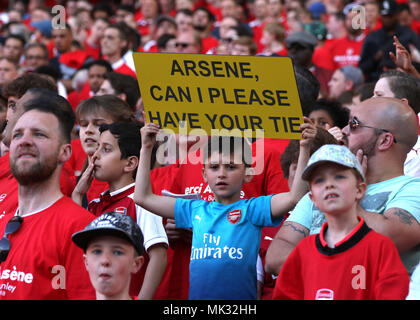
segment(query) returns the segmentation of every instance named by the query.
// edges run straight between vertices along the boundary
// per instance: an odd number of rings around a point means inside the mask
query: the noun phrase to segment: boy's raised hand
[[[77,183],[77,184],[72,193],[72,200],[80,205],[82,205],[83,197],[88,191],[90,187],[94,177],[94,163],[95,159],[93,156],[92,158],[88,158],[88,165]]]
[[[356,155],[357,158],[361,164],[362,166],[363,172],[366,176],[367,168],[367,160],[368,162],[367,156],[363,154],[363,150],[362,149],[358,149]]]
[[[304,122],[300,127],[301,132],[302,140],[300,140],[300,146],[309,148],[310,144],[310,140],[311,140],[315,139],[317,132],[317,128],[315,124],[307,117],[303,117],[304,121]]]
[[[158,124],[150,123],[145,123],[145,125],[141,128],[142,148],[152,149],[156,142],[156,135],[159,133],[160,127]]]
[[[325,125],[325,130],[327,130],[337,141],[341,143],[343,138],[343,136],[342,129],[336,126],[332,127],[328,124]]]

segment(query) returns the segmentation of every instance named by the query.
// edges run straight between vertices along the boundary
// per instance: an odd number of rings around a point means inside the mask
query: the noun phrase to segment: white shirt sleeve
[[[168,240],[162,221],[162,217],[152,213],[141,207],[136,204],[136,212],[137,222],[143,234],[144,240],[144,247],[146,251],[152,246],[156,244],[163,244],[168,246]]]
[[[258,255],[256,267],[257,271],[257,281],[264,283],[264,270],[261,257]]]

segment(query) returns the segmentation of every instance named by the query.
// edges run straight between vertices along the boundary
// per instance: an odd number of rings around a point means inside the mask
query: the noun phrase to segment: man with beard
[[[202,7],[197,7],[193,14],[193,28],[199,33],[202,40],[202,53],[206,53],[213,48],[216,48],[218,44],[218,39],[212,35],[212,32],[214,27],[215,17],[209,9]]]
[[[420,238],[420,199],[417,194],[420,187],[420,178],[404,176],[403,168],[407,154],[417,141],[418,125],[416,115],[410,107],[399,99],[391,98],[375,97],[364,101],[350,110],[349,124],[342,130],[344,137],[343,142],[359,158],[366,169],[366,181],[368,185],[366,193],[362,200],[359,215],[363,217],[369,227],[382,234],[391,238],[397,247],[407,271],[411,274],[419,260],[420,254],[419,248]],[[310,234],[318,233],[325,218],[321,211],[313,205],[307,193],[296,206],[275,237],[268,250],[266,260],[266,271],[273,274],[278,274],[284,262],[290,253],[300,240]]]
[[[383,27],[376,31],[370,33],[366,38],[363,44],[359,63],[359,67],[364,73],[366,77],[366,82],[374,82],[378,80],[380,74],[384,71],[390,69],[395,69],[396,67],[389,55],[389,52],[395,53],[394,41],[393,36],[397,36],[400,41],[405,48],[409,48],[413,47],[420,51],[420,42],[416,33],[408,27],[401,26],[398,21],[398,4],[393,0],[384,0],[381,4],[380,12],[382,19]]]
[[[328,53],[328,57],[323,56],[323,59],[329,59],[329,62],[334,70],[349,65],[357,67],[360,59],[361,49],[366,36],[365,30],[355,25],[354,22],[357,17],[357,11],[353,11],[352,8],[356,7],[356,4],[353,3],[345,7],[344,12],[346,14],[345,21],[345,28],[347,32],[346,36],[336,39],[331,40],[325,44],[326,49],[324,52]]]
[[[57,300],[68,299],[94,299],[95,295],[83,263],[82,252],[71,242],[71,235],[82,228],[94,218],[90,213],[77,205],[69,198],[63,195],[60,190],[60,173],[64,163],[68,160],[71,154],[70,136],[75,120],[74,113],[66,100],[54,92],[43,89],[35,89],[38,93],[36,98],[24,101],[25,111],[17,121],[13,129],[10,147],[10,166],[14,177],[18,182],[18,207],[16,211],[4,213],[0,216],[0,232],[3,236],[0,242],[0,263],[1,268],[0,287],[0,299],[26,300],[51,299]]]
[[[13,177],[9,167],[9,158],[8,149],[10,145],[12,134],[12,130],[17,121],[24,111],[25,102],[35,98],[38,92],[34,88],[43,88],[57,93],[57,86],[50,80],[37,73],[33,72],[21,76],[9,83],[3,90],[3,96],[7,99],[8,103],[5,126],[2,129],[2,146],[4,153],[0,159],[0,197],[2,201],[0,201],[0,213],[5,212],[14,211],[17,206],[17,182]],[[77,181],[73,176],[72,167],[67,163],[62,171],[60,183],[62,192],[67,195],[71,195]],[[27,93],[30,89],[31,93]]]

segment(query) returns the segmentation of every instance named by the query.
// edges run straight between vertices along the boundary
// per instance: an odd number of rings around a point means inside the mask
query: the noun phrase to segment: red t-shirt
[[[327,226],[327,222],[323,225],[319,234],[303,238],[291,253],[283,266],[277,279],[272,299],[313,300],[383,300],[387,299],[398,300],[405,299],[408,293],[409,283],[409,276],[400,258],[397,250],[392,240],[370,229],[360,217],[360,222],[351,233],[332,248],[328,247],[323,236]]]
[[[89,203],[94,199],[99,198],[101,193],[102,193],[108,189],[109,189],[109,185],[108,182],[102,181],[100,181],[95,178],[93,178],[91,185],[87,193],[86,192],[87,202]]]
[[[286,219],[288,218],[289,214],[286,214],[282,222],[279,226],[275,227],[266,227],[262,228],[261,239],[259,254],[262,261],[263,266],[265,266],[266,259],[266,254],[269,247],[272,241]],[[275,281],[270,273],[264,273],[264,283],[262,293],[261,300],[272,300],[272,296],[274,289]]]
[[[9,165],[9,153],[8,153],[1,157],[0,158],[0,216],[3,214],[7,214],[11,213],[14,214],[17,208],[18,204],[18,184],[11,172]]]
[[[410,28],[418,34],[420,34],[420,21],[417,20],[413,18],[412,24],[411,24]]]
[[[334,67],[334,70],[347,65],[351,65],[357,67],[360,59],[360,56],[363,43],[366,36],[364,33],[357,38],[358,39],[352,40],[347,37],[348,36],[340,38],[328,43],[325,47],[329,53],[331,61]]]
[[[289,140],[283,139],[263,139],[253,143],[252,148],[255,162],[254,166],[257,173],[249,183],[245,183],[241,193],[241,197],[248,198],[282,192],[288,192],[288,186],[287,181],[283,176],[280,164],[280,155],[288,144]],[[154,298],[163,300],[168,299],[176,300],[181,299],[188,299],[189,277],[189,262],[191,250],[191,243],[184,241],[176,241],[171,243],[167,251],[167,266],[161,283],[157,290]],[[181,194],[200,194],[203,200],[210,201],[214,200],[213,194],[207,183],[204,182],[202,175],[202,164],[193,164],[186,159],[178,168],[174,166],[168,169],[165,167],[156,169],[152,171],[167,171],[172,175],[173,183],[169,189],[170,192]],[[202,158],[200,152],[196,152],[195,157]],[[158,172],[154,172],[155,176],[159,176]],[[157,192],[156,187],[153,192]]]
[[[86,159],[86,154],[83,149],[80,139],[75,139],[71,141],[72,150],[72,154],[70,158],[67,162],[73,170],[73,174],[77,176],[79,176],[81,171],[83,168],[84,163]]]
[[[114,68],[114,70],[112,71],[119,73],[131,76],[137,79],[137,75],[136,74],[127,64],[123,63],[118,66],[119,67]]]
[[[71,91],[68,95],[67,98],[68,101],[72,107],[74,112],[76,113],[77,106],[81,103],[80,102],[91,97],[91,94],[89,82],[86,82],[81,91],[79,92],[76,90]]]
[[[335,66],[332,58],[331,57],[330,49],[328,47],[328,43],[336,41],[334,40],[328,40],[328,41],[324,43],[325,44],[316,48],[315,47],[314,53],[312,57],[312,60],[313,64],[326,69],[334,70]]]
[[[0,299],[31,300],[95,299],[95,292],[92,286],[83,261],[83,251],[74,244],[71,239],[72,234],[85,228],[95,217],[87,211],[77,205],[69,197],[63,197],[48,208],[24,217],[22,225],[18,231],[8,236],[11,244],[11,249],[7,258],[0,266]],[[0,235],[4,234],[5,226],[15,212],[0,216]]]
[[[215,48],[217,47],[219,42],[218,39],[212,36],[208,36],[208,37],[202,39],[202,52],[200,53],[206,53],[213,48]]]
[[[84,50],[87,54],[89,56],[97,60],[100,58],[100,46],[96,47],[92,47],[88,42],[86,39],[84,42],[85,49]]]

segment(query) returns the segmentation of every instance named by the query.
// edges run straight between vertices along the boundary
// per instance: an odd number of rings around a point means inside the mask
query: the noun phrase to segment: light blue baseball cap
[[[364,175],[362,166],[357,158],[346,146],[330,144],[326,144],[319,148],[310,158],[305,169],[302,174],[302,180],[308,180],[311,174],[315,168],[320,164],[330,162],[334,163],[350,168],[355,169],[359,174],[363,181],[365,180],[365,175]]]

